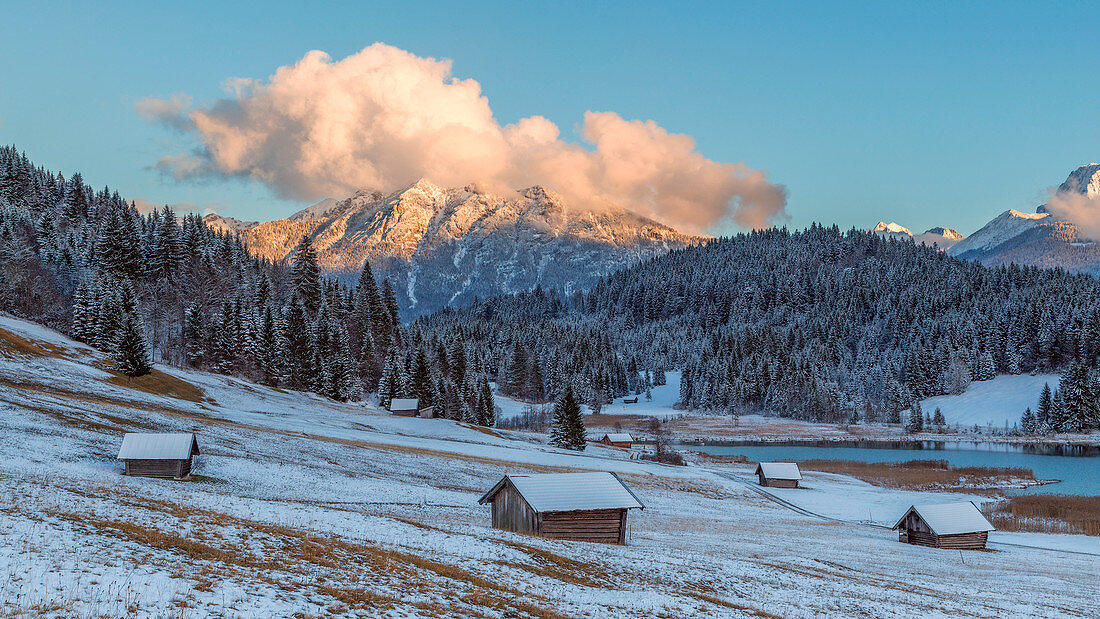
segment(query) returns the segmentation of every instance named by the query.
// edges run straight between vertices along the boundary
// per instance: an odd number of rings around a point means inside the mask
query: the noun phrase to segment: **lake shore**
[[[976,442],[1015,445],[1036,445],[1100,447],[1100,433],[1084,434],[1063,434],[1048,436],[1019,436],[999,427],[979,426],[977,430],[972,426],[949,427],[943,432],[907,433],[902,425],[877,423],[863,424],[831,424],[757,415],[733,416],[683,413],[670,409],[666,416],[618,414],[585,415],[585,422],[591,434],[621,429],[640,439],[652,439],[658,430],[654,425],[654,420],[659,421],[659,430],[667,435],[670,441],[686,445],[697,444],[722,445],[791,443],[800,441],[827,442],[840,444],[875,442],[904,443],[908,444],[929,442],[958,443]]]

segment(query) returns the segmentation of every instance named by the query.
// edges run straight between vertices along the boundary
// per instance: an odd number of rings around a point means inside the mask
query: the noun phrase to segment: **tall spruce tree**
[[[582,415],[580,405],[575,397],[571,386],[567,383],[560,398],[555,405],[550,434],[550,444],[569,450],[582,451],[587,447],[587,434]]]
[[[311,316],[315,315],[320,306],[322,293],[321,278],[316,252],[308,235],[303,235],[296,248],[296,254],[291,273],[291,278],[295,296]]]
[[[116,345],[114,355],[117,369],[125,375],[131,378],[139,377],[151,373],[152,367],[145,338],[138,320],[133,314],[127,314],[122,321],[121,335]]]

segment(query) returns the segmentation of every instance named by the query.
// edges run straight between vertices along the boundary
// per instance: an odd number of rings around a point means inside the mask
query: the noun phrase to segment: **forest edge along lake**
[[[951,442],[931,441],[917,442],[861,441],[856,442],[814,441],[754,442],[739,441],[718,443],[684,442],[676,444],[680,448],[718,456],[742,455],[753,461],[786,461],[833,460],[878,463],[898,463],[915,460],[942,460],[956,467],[1022,468],[1031,470],[1037,480],[1060,480],[1055,483],[1006,490],[1009,494],[1028,493],[1100,496],[1100,447],[1092,445],[1018,444],[983,442]]]

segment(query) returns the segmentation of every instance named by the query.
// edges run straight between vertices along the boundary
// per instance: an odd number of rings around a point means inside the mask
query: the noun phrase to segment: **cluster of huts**
[[[947,504],[911,506],[894,525],[892,529],[899,531],[899,541],[911,544],[950,549],[985,549],[989,532],[996,530],[973,502],[958,502]],[[759,485],[765,487],[798,488],[802,477],[797,463],[760,462],[755,471]]]
[[[616,544],[627,543],[627,515],[630,509],[645,509],[642,502],[613,472],[587,472],[519,475],[506,475],[479,499],[479,504],[490,504],[493,528],[558,539]],[[984,549],[992,525],[971,501],[950,504],[911,506],[894,525],[901,542],[947,549]],[[196,435],[192,433],[126,433],[117,458],[124,463],[125,475],[178,479],[189,479],[194,455],[201,455]],[[755,473],[761,487],[797,488],[802,477],[796,463],[758,463]],[[629,447],[630,435],[606,434],[602,439],[606,444]]]

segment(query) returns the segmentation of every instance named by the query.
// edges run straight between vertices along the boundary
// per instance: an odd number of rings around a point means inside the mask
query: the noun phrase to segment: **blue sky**
[[[279,198],[261,183],[236,180],[173,181],[151,168],[161,156],[176,152],[183,137],[141,118],[133,109],[138,99],[188,93],[198,105],[223,97],[222,82],[229,77],[265,78],[316,48],[339,60],[379,40],[421,56],[453,59],[455,76],[477,80],[501,124],[539,114],[559,125],[568,140],[586,110],[613,111],[626,118],[652,119],[670,131],[692,135],[701,154],[720,163],[741,161],[787,187],[790,225],[800,227],[815,221],[862,227],[893,219],[918,231],[940,224],[969,233],[1006,208],[1031,209],[1077,165],[1100,159],[1100,125],[1095,118],[1100,87],[1093,67],[1100,42],[1092,28],[1098,14],[1095,5],[1038,3],[721,3],[684,9],[673,5],[528,3],[464,4],[269,3],[226,7],[218,3],[7,3],[0,24],[0,143],[16,143],[37,162],[68,173],[79,169],[93,186],[111,185],[128,196],[163,203],[187,202],[247,220],[285,217],[304,204]]]

